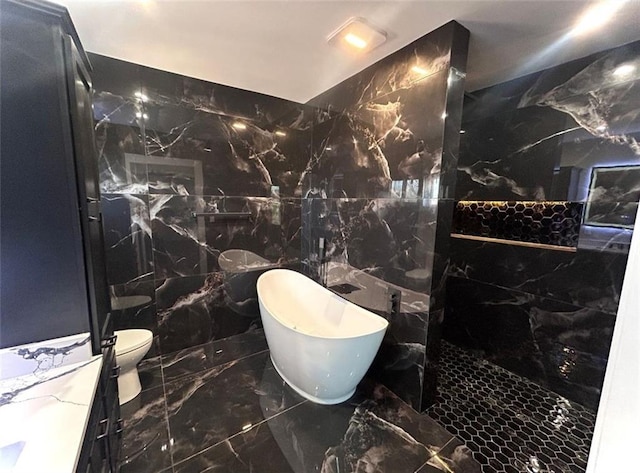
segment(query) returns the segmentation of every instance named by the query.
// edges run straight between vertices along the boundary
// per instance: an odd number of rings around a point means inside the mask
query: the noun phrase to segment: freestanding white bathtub
[[[273,269],[262,274],[258,279],[257,288],[260,312],[272,361],[277,372],[294,390],[307,399],[320,404],[337,404],[350,398],[371,364],[379,348],[388,324],[385,319],[338,296],[298,272],[284,269]]]

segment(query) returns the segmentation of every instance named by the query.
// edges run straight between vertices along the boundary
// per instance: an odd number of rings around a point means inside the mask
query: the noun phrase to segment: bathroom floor
[[[589,410],[487,361],[480,359],[453,345],[443,342],[438,394],[440,402],[428,409],[426,413],[465,442],[472,452],[472,456],[481,464],[483,473],[518,473],[522,472],[557,473],[581,473],[585,471],[596,415]]]
[[[332,406],[322,406],[306,401],[285,385],[271,364],[263,332],[257,331],[188,349],[178,353],[144,361],[140,368],[143,393],[122,409],[125,421],[123,473],[142,472],[258,472],[262,473],[311,472],[334,473],[352,471],[446,473],[480,473],[480,465],[470,457],[469,449],[457,438],[427,415],[416,412],[384,387],[364,380],[351,400]]]

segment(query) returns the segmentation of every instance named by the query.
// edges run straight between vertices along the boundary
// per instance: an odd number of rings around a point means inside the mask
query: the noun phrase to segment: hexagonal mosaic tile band
[[[462,439],[473,452],[473,456],[482,466],[483,473],[584,473],[595,422],[595,414],[589,410],[487,361],[476,357],[462,349],[443,341],[441,365],[438,392],[438,402],[425,412],[455,435]]]
[[[456,206],[453,218],[452,233],[508,240],[573,247],[577,246],[583,207],[583,203],[575,202],[498,201],[459,201]]]

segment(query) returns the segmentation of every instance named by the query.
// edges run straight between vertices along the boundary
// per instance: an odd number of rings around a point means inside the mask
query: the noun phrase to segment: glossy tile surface
[[[199,472],[204,471],[285,473],[316,471],[354,471],[365,466],[375,472],[430,472],[434,471],[472,473],[479,472],[479,465],[465,456],[462,442],[428,416],[417,412],[386,388],[369,380],[363,381],[352,399],[338,405],[328,406],[314,404],[301,398],[286,385],[274,370],[259,331],[187,349],[177,354],[161,357],[165,383],[161,386],[143,383],[143,393],[123,409],[125,420],[124,442],[127,459],[122,471],[127,473],[161,471],[165,467],[177,472]],[[141,372],[151,373],[158,369],[157,359],[146,360]]]
[[[591,308],[586,308],[480,282],[452,277],[448,283],[448,312],[444,321],[444,339],[465,348],[476,350],[489,360],[540,385],[559,393],[574,401],[594,409],[597,407],[606,366],[616,316]]]
[[[607,361],[633,227],[639,194],[640,68],[623,77],[614,73],[622,64],[640,64],[640,42],[638,41],[467,94],[464,105],[460,152],[457,168],[456,200],[476,202],[484,210],[470,209],[474,202],[458,204],[467,215],[454,217],[456,231],[498,239],[491,241],[472,241],[452,238],[444,332],[446,340],[481,352],[487,359],[591,409],[597,406]],[[576,252],[511,245],[510,239],[574,247]]]
[[[540,471],[581,473],[585,471],[595,420],[595,412],[586,408],[482,359],[447,342],[443,342],[438,402],[425,412],[463,439],[473,458],[481,464],[483,473],[510,473],[534,471],[536,462]]]
[[[309,275],[317,279],[321,259],[347,265],[377,277],[381,294],[394,289],[392,285],[422,293],[428,307],[395,314],[384,306],[380,310],[391,323],[374,368],[374,376],[416,408],[429,403],[434,391],[441,316],[432,317],[431,312],[440,313],[444,303],[445,269],[448,265],[448,245],[455,188],[468,39],[468,31],[456,22],[449,22],[309,101],[320,109],[312,131],[311,157],[302,177],[302,260]],[[350,284],[348,271],[337,285]],[[320,252],[321,240],[326,247]]]

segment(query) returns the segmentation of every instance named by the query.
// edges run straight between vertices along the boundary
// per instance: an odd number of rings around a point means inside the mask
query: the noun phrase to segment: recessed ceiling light
[[[240,122],[234,122],[232,125],[232,127],[238,130],[244,130],[247,128],[245,124]]]
[[[330,45],[342,47],[346,47],[360,51],[369,51],[374,49],[382,44],[386,41],[387,37],[385,32],[374,27],[369,24],[362,18],[353,17],[328,36],[327,40]]]
[[[624,4],[624,0],[609,0],[607,1],[603,1],[589,8],[579,19],[571,31],[572,35],[576,36],[591,32],[606,24],[622,6]]]
[[[364,49],[367,45],[367,41],[366,41],[360,37],[352,33],[349,33],[344,36],[344,40],[351,45],[359,49]]]
[[[615,69],[613,72],[613,75],[620,78],[625,78],[631,76],[635,70],[636,68],[634,65],[630,64],[623,64]]]
[[[284,132],[280,130],[276,130],[278,131],[275,131],[275,135],[283,137],[284,137],[288,135]]]

